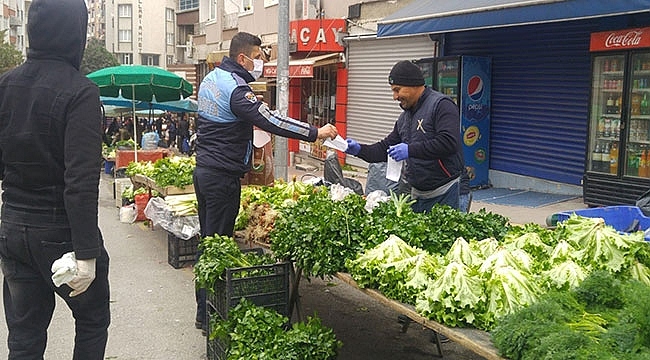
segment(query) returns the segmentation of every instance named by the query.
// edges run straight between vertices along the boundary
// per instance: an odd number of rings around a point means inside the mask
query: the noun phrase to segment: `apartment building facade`
[[[0,30],[5,32],[4,37],[4,41],[15,46],[18,50],[22,52],[24,57],[26,54],[27,41],[26,32],[26,9],[29,5],[30,1],[16,0],[2,0],[3,9],[2,18],[0,21]]]

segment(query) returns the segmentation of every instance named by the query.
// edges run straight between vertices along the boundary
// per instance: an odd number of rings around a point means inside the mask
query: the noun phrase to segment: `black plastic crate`
[[[182,267],[187,263],[194,263],[196,256],[200,239],[198,235],[186,240],[177,237],[169,231],[168,234],[168,263],[173,267],[177,269]]]
[[[237,268],[226,269],[222,277],[215,282],[214,292],[207,290],[207,302],[208,308],[212,307],[222,319],[228,319],[228,310],[238,304],[243,297],[256,305],[272,309],[285,316],[289,316],[290,261],[274,264]]]
[[[207,360],[222,360],[226,358],[226,353],[228,348],[228,344],[227,340],[218,338],[211,340],[210,338],[210,334],[206,335],[207,343],[207,347],[206,351],[207,355]],[[208,324],[208,331],[211,331],[210,320],[215,317],[220,317],[216,310],[212,305],[208,303],[206,309],[206,318],[205,323]]]

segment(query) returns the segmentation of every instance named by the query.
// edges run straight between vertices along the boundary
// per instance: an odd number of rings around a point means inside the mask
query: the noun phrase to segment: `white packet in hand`
[[[404,161],[395,161],[392,157],[388,156],[386,172],[386,177],[387,179],[395,182],[399,181],[401,175],[402,167],[402,162]]]
[[[333,139],[326,138],[322,144],[330,148],[333,148],[340,151],[344,152],[347,150],[348,144],[347,146],[347,141],[344,139],[339,135],[338,135]]]

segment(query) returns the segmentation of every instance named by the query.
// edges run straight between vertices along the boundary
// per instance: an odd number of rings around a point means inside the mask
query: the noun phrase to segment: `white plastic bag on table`
[[[382,202],[386,202],[390,200],[390,196],[389,196],[382,190],[376,190],[369,193],[366,197],[366,203],[364,209],[370,213],[377,206]]]
[[[121,223],[134,223],[136,220],[138,214],[137,212],[136,205],[134,204],[130,204],[121,207],[119,213],[119,218]]]
[[[343,186],[339,184],[332,184],[329,189],[330,193],[330,198],[334,201],[341,201],[347,196],[351,194],[356,193],[351,189]]]
[[[198,219],[198,216],[175,216],[163,199],[159,197],[154,197],[149,200],[144,210],[145,215],[152,221],[154,226],[158,225],[175,236],[184,240],[187,240],[200,233],[200,227]]]

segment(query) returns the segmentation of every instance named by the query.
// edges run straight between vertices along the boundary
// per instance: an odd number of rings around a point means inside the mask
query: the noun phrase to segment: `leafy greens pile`
[[[318,317],[308,317],[307,321],[294,323],[288,331],[284,331],[283,327],[289,322],[288,318],[277,313],[276,311],[257,306],[243,298],[239,304],[229,310],[228,319],[224,321],[217,316],[211,319],[211,331],[208,339],[213,340],[218,339],[228,345],[224,359],[228,360],[251,359],[321,360],[335,359],[342,343],[337,340],[332,330],[322,325]]]
[[[503,317],[492,332],[493,341],[503,356],[513,360],[542,359],[602,359],[613,360],[650,359],[650,304],[647,300],[650,296],[650,287],[635,280],[619,280],[610,272],[603,270],[597,270],[592,273],[575,289],[567,291],[553,290],[545,294],[535,303]]]

